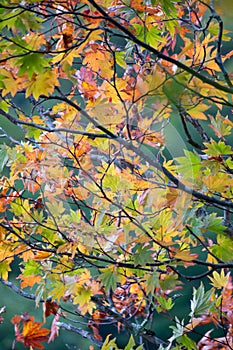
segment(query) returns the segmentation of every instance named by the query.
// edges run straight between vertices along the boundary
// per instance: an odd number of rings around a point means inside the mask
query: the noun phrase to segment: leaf
[[[54,298],[52,299],[57,299],[59,301],[64,295],[65,297],[66,287],[63,282],[59,281],[55,281],[55,282],[51,284],[51,286],[50,295]]]
[[[169,310],[173,308],[174,304],[175,303],[173,303],[171,298],[167,298],[161,295],[157,296],[155,296],[155,298],[158,304],[155,307],[158,313],[159,312],[163,312],[161,311],[166,312],[164,311]]]
[[[198,348],[195,342],[191,339],[185,334],[183,335],[179,338],[177,338],[177,343],[181,345],[183,348],[184,346],[186,350],[198,350]]]
[[[201,104],[197,104],[194,108],[188,109],[188,112],[192,118],[197,119],[199,119],[206,120],[207,118],[206,114],[204,113],[208,108],[209,110],[209,106],[205,105],[200,103]]]
[[[102,49],[102,47],[95,43],[96,44],[90,44],[88,45],[88,49],[85,53],[85,57],[83,61],[83,65],[86,65],[90,68],[97,73],[100,69],[100,74],[105,78],[111,78],[113,73],[111,69],[112,65],[112,59],[108,52]]]
[[[51,327],[51,333],[48,340],[48,343],[52,342],[56,339],[55,338],[59,336],[59,328],[57,324],[59,320],[60,316],[60,313],[56,313],[53,320]]]
[[[31,287],[31,288],[36,284],[37,284],[41,281],[42,277],[40,276],[30,275],[32,276],[26,276],[21,274],[18,278],[20,278],[21,284],[20,284],[22,289],[27,287]]]
[[[230,176],[226,174],[222,174],[218,173],[219,174],[211,175],[207,176],[209,177],[203,178],[203,181],[206,185],[210,191],[222,192],[226,191],[228,187],[232,187],[233,185],[233,180]]]
[[[158,44],[161,44],[163,41],[165,44],[165,37],[164,39],[161,35],[161,31],[154,27],[152,27],[147,31],[146,36],[146,42],[150,45],[155,48],[157,48]]]
[[[148,294],[149,293],[154,293],[156,288],[159,287],[159,273],[156,271],[152,271],[154,272],[150,274],[145,276],[146,281],[145,282],[145,288]]]
[[[41,74],[43,74],[44,70],[44,68],[49,66],[49,65],[48,61],[44,58],[44,55],[37,53],[28,53],[30,54],[24,56],[19,59],[17,63],[20,67],[19,72],[18,71],[19,76],[24,74],[26,71],[30,80],[35,72]]]
[[[198,255],[199,254],[194,254],[193,252],[193,255],[189,249],[178,249],[174,248],[174,250],[172,252],[172,256],[174,256],[174,258],[179,259],[185,261],[191,261],[195,259],[197,259]]]
[[[208,311],[211,307],[213,305],[213,301],[211,301],[212,291],[213,290],[210,290],[206,292],[205,291],[203,283],[201,282],[199,289],[193,288],[193,297],[191,301],[191,309],[190,316],[192,317],[203,314],[203,313],[208,312]]]
[[[108,334],[105,340],[103,346],[102,344],[101,350],[122,350],[117,346],[116,342],[116,338],[110,340],[109,337],[110,339],[111,334]],[[133,350],[131,349],[139,350],[143,350],[143,345],[141,345],[137,347],[132,335],[131,335],[128,344],[125,346],[124,350]]]
[[[142,266],[146,264],[147,263],[153,263],[154,259],[153,261],[152,254],[152,250],[149,249],[151,248],[147,246],[143,247],[144,246],[140,245],[135,253],[134,252],[133,258],[134,262],[134,266],[140,265]]]
[[[226,262],[231,261],[233,252],[233,243],[232,238],[228,237],[221,233],[217,235],[217,244],[212,245],[210,248],[211,252],[217,257],[222,260]]]
[[[15,78],[11,71],[8,71],[2,68],[0,68],[0,91],[2,88],[2,95],[3,97],[10,93],[14,97],[18,90],[18,85],[17,78]]]
[[[52,69],[42,74],[38,74],[34,73],[32,77],[26,84],[26,95],[25,93],[26,98],[32,95],[34,96],[37,101],[42,94],[47,96],[53,92],[55,88],[55,86],[59,86],[59,82],[57,78],[56,69]]]
[[[168,275],[166,276],[161,280],[159,282],[161,289],[165,291],[168,290],[173,290],[175,289],[177,285],[181,284],[182,283],[177,280],[179,278],[175,275]]]
[[[53,314],[54,315],[56,315],[58,311],[59,307],[59,305],[56,301],[52,301],[50,299],[46,300],[43,304],[44,318],[46,318]]]
[[[115,290],[117,286],[117,282],[119,281],[119,274],[118,276],[116,269],[115,271],[115,266],[111,267],[105,268],[100,270],[103,271],[99,276],[103,286],[105,287],[106,291],[113,290]]]
[[[131,335],[128,343],[125,347],[124,350],[129,350],[133,349],[138,350],[143,350],[144,347],[143,344],[137,347],[136,348],[136,344],[132,335]]]
[[[172,341],[182,336],[184,332],[184,320],[181,320],[181,321],[176,317],[178,316],[175,316],[175,320],[176,324],[175,326],[169,326],[171,327],[168,327],[172,329],[173,333],[172,337],[171,337],[168,339],[171,344],[172,342]]]
[[[58,217],[64,213],[65,209],[63,205],[63,202],[61,201],[55,201],[55,200],[52,202],[50,202],[46,204],[50,212],[54,217]]]
[[[95,304],[91,302],[91,297],[93,294],[90,288],[84,287],[85,286],[80,286],[79,290],[78,288],[78,293],[75,295],[73,303],[75,304],[79,304],[79,305],[78,309],[80,310],[82,314],[84,314],[88,311],[91,315],[93,311],[93,308],[95,308]]]
[[[214,140],[212,138],[210,143],[205,143],[203,144],[207,147],[206,148],[203,152],[211,156],[214,156],[229,155],[233,154],[233,152],[230,145],[226,145],[223,141],[219,141],[218,143]]]
[[[115,340],[116,342],[116,338],[115,338],[111,340],[109,340],[109,339],[111,335],[112,334],[108,334],[105,340],[103,346],[102,344],[101,350],[109,350],[113,349],[115,350],[119,350],[119,348],[117,346]]]
[[[211,127],[214,131],[217,137],[221,138],[224,136],[230,135],[232,130],[231,120],[230,122],[228,119],[228,117],[225,117],[225,118],[220,115],[219,110],[216,115],[214,119],[214,117],[210,115],[209,117],[211,121]]]
[[[200,171],[202,166],[200,157],[196,154],[190,151],[186,150],[184,150],[185,157],[179,157],[175,159],[178,164],[179,164],[177,167],[178,171],[181,172],[186,179],[190,178],[192,179],[197,177]]]
[[[8,274],[11,270],[11,268],[9,264],[9,261],[5,260],[6,261],[0,261],[0,274],[1,278],[5,279],[3,280],[8,280]]]
[[[216,288],[224,288],[227,283],[228,282],[230,273],[229,272],[225,275],[224,269],[222,269],[220,274],[216,271],[213,272],[213,277],[208,276],[208,277],[212,283],[211,284]]]
[[[16,341],[21,342],[25,345],[23,346],[39,349],[44,349],[44,346],[40,343],[45,341],[49,339],[48,335],[50,332],[50,330],[45,328],[41,328],[42,324],[41,322],[34,322],[34,317],[30,317],[29,319],[24,321],[23,324],[23,329],[22,333],[17,332],[16,335]],[[15,329],[18,330],[18,328]]]
[[[30,260],[25,263],[24,262],[24,266],[23,275],[26,276],[30,276],[35,275],[35,276],[41,273],[42,269],[41,265],[35,261],[31,260]]]
[[[127,64],[126,66],[125,53],[123,52],[117,52],[119,51],[115,52],[115,56],[116,62],[120,67],[125,68],[126,68]]]

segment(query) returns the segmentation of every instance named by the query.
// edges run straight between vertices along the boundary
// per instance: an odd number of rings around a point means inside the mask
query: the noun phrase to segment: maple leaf
[[[104,48],[104,47],[95,43],[89,43],[88,49],[85,53],[85,57],[83,61],[84,66],[86,63],[94,72],[98,72],[100,70],[101,75],[105,78],[109,78],[109,80],[112,76],[112,69],[111,71],[112,63],[112,57]]]
[[[1,80],[0,89],[2,89],[2,96],[4,96],[8,94],[10,92],[13,97],[17,93],[18,87],[17,78],[14,77],[13,73],[2,68],[0,68],[0,74]]]
[[[16,341],[21,342],[25,345],[24,346],[30,347],[33,349],[44,349],[44,346],[40,343],[45,341],[49,339],[48,335],[50,332],[50,330],[45,328],[41,328],[42,324],[41,322],[34,322],[34,317],[26,316],[25,314],[22,318],[22,316],[17,316],[17,315],[12,318],[11,322],[15,325]],[[23,325],[23,329],[21,334],[19,327],[19,324],[22,320]]]
[[[21,282],[21,288],[31,287],[31,288],[36,284],[40,282],[42,278],[41,276],[33,276],[35,275],[29,276],[25,276],[21,274],[21,275],[18,276],[18,280],[19,278]]]
[[[32,77],[29,81],[25,83],[26,91],[26,97],[28,97],[31,95],[33,95],[37,101],[41,94],[43,94],[47,96],[53,92],[55,87],[60,85],[58,80],[57,77],[56,71],[57,70],[53,69],[49,71],[48,70],[43,74],[38,74],[34,73]]]

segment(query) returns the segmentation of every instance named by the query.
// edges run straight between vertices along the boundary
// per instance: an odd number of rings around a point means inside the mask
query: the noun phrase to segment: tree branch
[[[100,348],[103,344],[104,343],[96,339],[87,331],[83,329],[73,326],[73,325],[62,322],[56,322],[56,326],[58,326],[58,327],[66,330],[69,331],[73,332],[80,335],[84,338],[87,339],[92,342],[97,346]]]
[[[16,285],[9,281],[3,280],[5,279],[0,278],[0,282],[5,285],[12,289],[15,292],[19,295],[27,299],[34,300],[36,300],[36,296],[33,294],[25,292],[16,286]],[[44,302],[44,300],[39,300],[42,302]]]
[[[101,310],[105,312],[110,316],[111,316],[116,320],[121,323],[129,330],[133,332],[136,336],[140,336],[145,339],[149,342],[153,344],[166,346],[168,345],[166,342],[159,338],[155,336],[154,332],[153,332],[142,327],[140,327],[140,325],[136,324],[124,317],[113,308],[107,305],[103,304],[102,299],[101,299],[94,296],[90,299],[97,304]]]
[[[48,96],[47,99],[51,99],[60,100],[65,102],[73,107],[80,112],[80,114],[86,118],[89,121],[97,128],[105,133],[112,139],[119,143],[127,149],[132,151],[158,170],[164,173],[168,179],[176,185],[178,189],[187,193],[202,201],[215,205],[215,204],[220,206],[224,208],[233,208],[233,202],[228,200],[222,200],[215,197],[206,195],[193,189],[189,187],[184,184],[168,170],[157,161],[155,157],[152,157],[143,152],[140,148],[135,146],[130,142],[116,135],[101,125],[84,110],[74,102],[63,96]]]
[[[0,110],[0,114],[6,118],[11,122],[16,125],[23,125],[33,127],[40,130],[49,132],[53,133],[66,132],[64,133],[83,135],[81,136],[86,136],[92,139],[99,138],[109,138],[111,137],[105,134],[100,134],[94,133],[78,130],[71,129],[65,128],[51,128],[47,127],[31,122],[22,121],[15,118],[1,109]]]
[[[139,39],[132,33],[126,28],[124,27],[113,18],[115,17],[110,17],[103,9],[101,6],[96,3],[96,1],[92,0],[88,0],[89,3],[93,6],[102,14],[105,19],[111,23],[117,28],[119,29],[128,36],[130,40],[132,40],[135,44],[139,45],[144,48],[150,52],[154,53],[157,57],[173,64],[185,71],[193,76],[194,76],[203,82],[214,87],[219,90],[222,91],[232,94],[233,94],[233,88],[226,86],[224,86],[203,75],[198,72],[187,66],[181,62],[171,57],[166,55],[144,42]]]

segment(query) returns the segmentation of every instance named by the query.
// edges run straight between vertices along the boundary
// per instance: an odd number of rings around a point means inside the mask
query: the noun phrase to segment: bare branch
[[[84,338],[87,339],[92,342],[97,346],[100,348],[103,344],[104,343],[96,339],[87,331],[83,329],[73,326],[73,325],[62,322],[56,322],[56,326],[58,326],[58,327],[66,330],[69,331],[73,332],[80,335]]]

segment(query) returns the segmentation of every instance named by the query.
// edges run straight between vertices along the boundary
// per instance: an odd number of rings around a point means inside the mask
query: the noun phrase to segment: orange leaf
[[[33,348],[44,349],[44,346],[39,343],[46,341],[47,339],[48,341],[48,335],[50,332],[50,330],[45,328],[41,328],[42,323],[40,322],[34,322],[34,318],[32,316],[29,321],[25,322],[23,329],[23,333],[18,337],[20,342],[23,342],[25,346],[30,346]]]
[[[42,277],[40,276],[33,276],[35,275],[28,276],[20,275],[19,278],[20,276],[21,283],[21,287],[22,289],[28,287],[32,287],[42,279]]]
[[[39,261],[47,258],[52,255],[51,254],[51,253],[44,251],[39,251],[41,252],[36,252],[36,254],[33,259],[33,260],[37,260]]]
[[[15,325],[15,329],[16,341],[23,343],[25,347],[26,346],[33,350],[36,349],[44,349],[44,347],[41,343],[49,339],[48,335],[50,332],[50,330],[45,328],[41,328],[42,324],[41,322],[34,322],[34,317],[30,316],[26,313],[22,315],[15,315],[11,320],[11,322]],[[21,321],[23,324],[23,329],[22,334],[20,329],[21,329],[20,325]]]

